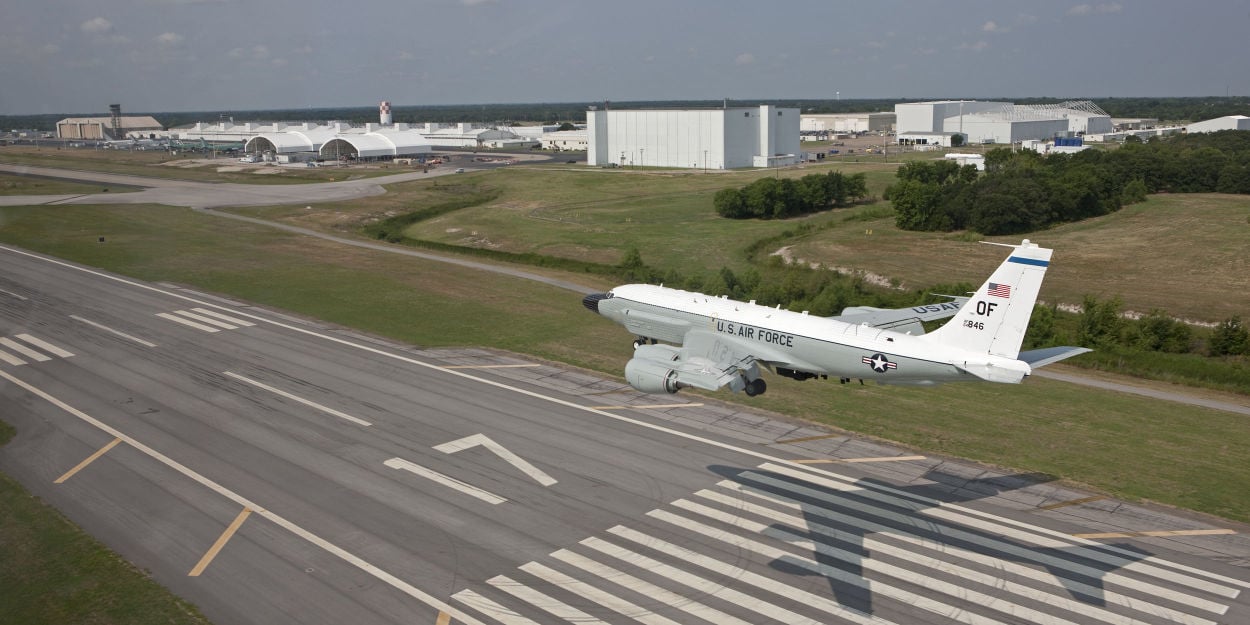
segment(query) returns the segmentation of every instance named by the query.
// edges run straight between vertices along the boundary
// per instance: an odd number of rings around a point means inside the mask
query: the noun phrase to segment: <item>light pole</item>
[[[643,164],[644,148],[639,148],[639,167],[643,166]]]

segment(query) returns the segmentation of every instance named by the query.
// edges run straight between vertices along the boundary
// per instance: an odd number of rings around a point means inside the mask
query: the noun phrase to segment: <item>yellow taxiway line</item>
[[[203,571],[212,561],[229,540],[236,532],[252,511],[250,508],[245,507],[204,555],[194,568],[187,575],[195,577],[200,575]]]
[[[61,484],[104,454],[121,442],[121,438],[114,438],[113,440],[100,449],[89,456],[81,462],[54,481],[55,484]]]
[[[451,621],[451,615],[445,612],[440,612],[436,621],[436,625],[450,625]]]

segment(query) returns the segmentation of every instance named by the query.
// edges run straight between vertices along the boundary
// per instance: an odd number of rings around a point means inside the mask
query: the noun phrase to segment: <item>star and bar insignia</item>
[[[870,366],[875,372],[882,373],[891,370],[897,369],[897,364],[888,360],[883,354],[877,353],[870,357],[866,356],[861,358],[861,362]]]

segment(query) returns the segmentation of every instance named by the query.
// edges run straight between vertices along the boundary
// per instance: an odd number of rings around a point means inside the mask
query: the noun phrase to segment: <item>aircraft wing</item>
[[[701,329],[688,331],[680,347],[661,344],[641,345],[635,351],[634,357],[626,366],[626,378],[637,388],[652,387],[654,392],[673,392],[680,387],[694,387],[713,391],[727,386],[734,391],[744,390],[748,380],[758,380],[760,363],[769,366],[794,366],[787,354],[768,345],[727,334]]]
[[[950,296],[952,301],[935,304],[931,304],[899,309],[884,309],[864,306],[845,308],[841,315],[828,317],[835,320],[858,325],[864,325],[916,335],[924,334],[922,322],[947,318],[953,316],[971,298],[959,296]]]

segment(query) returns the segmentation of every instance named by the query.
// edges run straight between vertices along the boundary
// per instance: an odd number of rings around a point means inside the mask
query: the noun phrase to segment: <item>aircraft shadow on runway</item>
[[[919,558],[935,558],[953,551],[968,552],[1027,567],[1047,570],[1073,599],[1092,606],[1105,606],[1103,576],[1152,555],[1130,544],[1075,545],[1060,547],[1043,547],[926,514],[926,510],[935,509],[934,500],[947,504],[966,503],[1055,479],[1039,474],[1014,474],[981,479],[971,479],[938,471],[927,472],[924,477],[939,484],[901,486],[867,478],[850,483],[858,490],[835,489],[767,470],[711,466],[711,471],[741,485],[742,489],[783,503],[801,512],[802,528],[780,523],[769,525],[766,536],[813,550],[811,557],[785,556],[772,561],[769,566],[785,574],[825,577],[837,603],[865,614],[873,613],[873,585],[865,575],[865,559],[881,556],[864,544],[870,541],[879,550],[887,540],[879,542],[872,538],[877,534],[902,536]],[[931,579],[932,584],[961,584],[954,574],[943,580]],[[960,563],[956,566],[977,569],[976,565]]]

